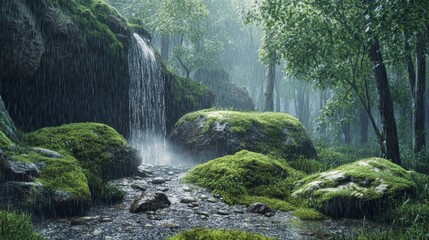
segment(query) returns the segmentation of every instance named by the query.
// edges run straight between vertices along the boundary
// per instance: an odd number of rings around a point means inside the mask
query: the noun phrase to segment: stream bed
[[[182,166],[141,166],[151,175],[143,178],[137,177],[120,179],[116,181],[126,193],[125,197],[122,203],[111,206],[94,206],[89,212],[82,222],[72,218],[38,221],[34,223],[36,229],[49,239],[56,240],[72,239],[119,240],[161,240],[182,231],[198,227],[224,229],[233,229],[253,232],[279,239],[331,239],[337,235],[347,234],[364,229],[381,228],[383,227],[369,221],[344,219],[340,220],[327,219],[322,221],[303,221],[287,212],[276,212],[274,216],[270,217],[253,213],[246,213],[246,206],[230,206],[224,203],[219,196],[214,196],[206,189],[190,185],[181,184],[180,179],[190,168]],[[141,213],[135,214],[129,212],[129,208],[134,199],[140,196],[146,187],[146,192],[163,191],[168,197],[171,202],[171,206],[151,214]],[[192,197],[198,200],[195,204],[186,204],[179,201],[185,197]],[[164,178],[165,183],[152,184],[152,180],[156,177]]]

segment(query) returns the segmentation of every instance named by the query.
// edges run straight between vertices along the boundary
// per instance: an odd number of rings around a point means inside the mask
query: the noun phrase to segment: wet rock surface
[[[144,167],[152,171],[154,177],[172,178],[171,180],[161,184],[146,183],[151,179],[140,179],[126,178],[115,181],[127,192],[123,202],[112,206],[94,206],[84,219],[91,220],[76,224],[76,218],[67,219],[38,221],[34,223],[36,229],[49,239],[57,240],[68,239],[97,239],[101,240],[110,239],[114,240],[133,239],[160,240],[179,232],[197,227],[235,229],[254,232],[279,239],[327,239],[335,235],[361,230],[364,224],[361,220],[335,220],[329,219],[321,221],[303,221],[288,213],[277,211],[275,215],[269,218],[263,215],[247,212],[245,206],[230,206],[222,202],[219,196],[213,196],[208,190],[194,186],[188,186],[180,183],[180,178],[184,176],[188,168],[183,167],[151,166]],[[134,214],[129,212],[129,205],[143,193],[139,190],[132,188],[132,184],[142,184],[147,186],[147,192],[157,192],[159,188],[169,188],[165,193],[171,203],[169,207],[157,210]],[[197,201],[190,204],[180,203],[183,198],[193,198]],[[365,228],[381,227],[365,221]],[[167,173],[174,172],[174,176]],[[207,199],[216,200],[211,202]]]

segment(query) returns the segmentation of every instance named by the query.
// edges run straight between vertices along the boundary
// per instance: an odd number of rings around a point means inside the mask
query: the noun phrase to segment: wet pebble
[[[184,192],[190,192],[193,190],[187,186],[186,185],[183,189]]]
[[[216,203],[219,201],[217,199],[213,198],[208,198],[207,201],[211,203]]]
[[[209,215],[209,213],[205,211],[195,210],[194,213],[198,215],[202,215],[208,217]]]
[[[108,216],[104,216],[100,217],[99,221],[102,222],[112,222],[113,220],[113,218]]]
[[[87,216],[86,217],[82,217],[73,219],[71,221],[71,225],[80,225],[91,222],[92,221],[97,220],[97,217]]]
[[[222,215],[230,215],[231,213],[230,212],[226,210],[221,209],[217,211],[217,214]]]
[[[141,184],[133,184],[132,183],[131,188],[142,191],[146,191],[147,189],[147,187]]]
[[[175,173],[171,171],[167,173],[169,176],[170,174],[170,176],[175,174]]]
[[[171,229],[175,228],[179,228],[181,226],[178,224],[170,223],[167,223],[163,224],[164,229],[165,228],[169,228]]]
[[[196,202],[196,199],[193,197],[183,197],[182,199],[181,197],[180,203],[184,203],[186,204],[194,202]]]
[[[203,194],[203,195],[200,196],[201,199],[206,200],[208,199],[208,196]]]
[[[161,177],[157,177],[153,179],[152,180],[152,184],[162,184],[166,182],[166,179],[165,179]]]
[[[170,189],[166,187],[162,188],[158,188],[155,190],[162,192],[166,192]]]

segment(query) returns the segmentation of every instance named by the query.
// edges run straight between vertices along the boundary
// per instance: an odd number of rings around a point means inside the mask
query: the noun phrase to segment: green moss
[[[180,125],[190,121],[195,121],[201,118],[205,120],[202,132],[206,133],[213,128],[216,122],[228,124],[229,132],[238,138],[243,139],[241,145],[243,148],[262,153],[275,153],[284,157],[296,157],[301,154],[300,152],[305,150],[299,148],[312,148],[307,150],[315,153],[311,142],[302,124],[296,118],[284,113],[266,112],[261,113],[257,112],[233,111],[214,109],[207,109],[187,114],[180,119],[176,125]],[[246,139],[255,128],[259,132],[258,138]],[[249,148],[251,144],[251,150]],[[309,155],[314,155],[310,153]]]
[[[292,215],[298,217],[303,220],[322,220],[326,217],[323,214],[313,209],[309,208],[299,208],[292,212]]]
[[[79,165],[83,168],[88,180],[90,189],[94,199],[107,200],[111,197],[116,199],[122,197],[124,194],[115,187],[108,186],[103,178],[103,171],[110,166],[112,160],[111,156],[123,150],[127,143],[123,137],[112,128],[104,124],[90,123],[76,123],[54,127],[44,128],[34,132],[25,135],[24,140],[28,145],[40,147],[54,150],[66,156],[72,156],[79,161]]]
[[[104,48],[112,56],[126,57],[123,53],[124,47],[122,43],[118,40],[116,36],[106,23],[109,21],[109,18],[114,17],[121,19],[119,13],[112,7],[107,4],[102,0],[51,0],[47,2],[57,8],[70,15],[74,22],[80,25],[80,26],[83,31],[82,41],[92,43],[98,47]]]
[[[14,144],[13,143],[1,130],[0,133],[0,149],[5,150],[12,148]]]
[[[274,238],[269,238],[258,234],[240,231],[234,230],[226,230],[210,229],[199,228],[183,232],[182,232],[174,236],[167,238],[167,240],[250,240],[248,239],[257,240],[269,240]]]
[[[221,194],[227,204],[249,204],[255,201],[262,201],[270,205],[274,208],[280,208],[284,210],[289,210],[294,207],[285,202],[289,196],[289,193],[292,187],[292,183],[304,175],[302,173],[291,168],[285,164],[279,161],[263,155],[243,150],[233,155],[227,156],[213,160],[197,166],[190,171],[182,180],[184,183],[194,183],[200,186],[209,188],[215,193]]]
[[[63,192],[68,194],[75,199],[88,200],[92,198],[89,189],[87,179],[77,160],[71,156],[67,155],[63,158],[51,158],[40,155],[34,152],[29,152],[25,154],[13,155],[10,159],[17,161],[32,163],[43,164],[44,166],[40,175],[36,180],[36,182],[41,182],[48,190]]]
[[[305,199],[311,199],[311,205],[319,209],[322,208],[324,203],[332,199],[342,199],[355,198],[364,201],[379,199],[385,196],[394,196],[399,193],[415,188],[415,184],[412,180],[411,174],[399,166],[387,160],[379,158],[369,158],[349,164],[343,165],[335,169],[324,172],[311,175],[299,181],[298,186],[293,195]]]
[[[5,210],[0,210],[0,239],[19,240],[41,240],[46,239],[34,231],[32,225],[30,216],[23,214],[11,212],[3,211]]]

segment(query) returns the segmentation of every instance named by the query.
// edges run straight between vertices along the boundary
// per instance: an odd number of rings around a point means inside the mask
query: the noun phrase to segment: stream
[[[267,217],[253,213],[246,213],[246,206],[230,206],[224,203],[219,196],[214,196],[206,189],[190,185],[181,184],[179,179],[185,175],[189,168],[184,166],[142,166],[150,175],[144,178],[138,177],[126,178],[115,181],[127,193],[122,203],[111,206],[98,205],[92,208],[82,222],[78,222],[74,219],[43,220],[34,223],[36,229],[49,239],[58,240],[70,239],[121,240],[143,239],[148,240],[160,240],[182,231],[198,227],[225,229],[235,229],[253,232],[279,239],[332,239],[333,236],[358,231],[364,228],[377,228],[382,227],[369,221],[344,219],[340,220],[327,219],[322,221],[303,221],[287,212],[278,212],[272,217]],[[129,208],[134,199],[140,196],[143,191],[135,186],[140,186],[148,192],[163,191],[172,203],[170,207],[148,214],[144,213],[134,214],[129,212]],[[197,199],[197,204],[191,204],[179,203],[183,197],[192,197]],[[151,180],[157,176],[166,179],[165,183],[157,184],[152,184]]]

